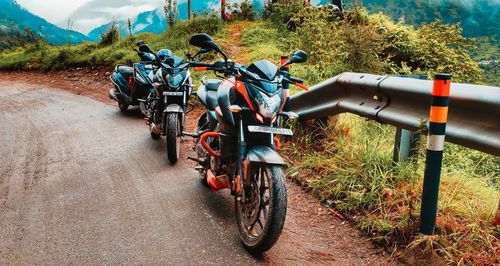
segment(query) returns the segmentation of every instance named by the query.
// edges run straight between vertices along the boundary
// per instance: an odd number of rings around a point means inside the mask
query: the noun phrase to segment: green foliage
[[[0,23],[0,51],[13,48],[18,47],[26,46],[27,44],[41,42],[43,41],[42,38],[29,29],[25,28],[21,31],[14,27],[9,27],[4,25]]]
[[[253,21],[257,17],[257,13],[254,9],[253,4],[250,0],[245,0],[240,3],[233,3],[233,4],[229,6],[230,12],[232,15],[233,20],[240,21]]]
[[[315,71],[314,77],[310,81],[317,82],[346,71],[365,72],[380,74],[427,74],[431,77],[434,72],[448,72],[453,73],[455,82],[477,82],[481,80],[482,72],[477,63],[472,60],[469,54],[474,47],[470,40],[462,36],[461,28],[457,25],[450,25],[442,24],[438,21],[429,24],[425,24],[416,29],[400,22],[396,23],[382,13],[370,14],[364,7],[357,5],[343,14],[339,14],[333,9],[308,6],[304,7],[299,1],[293,1],[292,5],[276,4],[267,6],[265,16],[272,25],[283,31],[290,30],[294,36],[288,39],[294,40],[290,45],[304,50],[310,54],[310,69]],[[287,27],[283,28],[284,22]]]
[[[498,37],[500,24],[500,6],[498,1],[494,0],[435,0],[431,1],[425,0],[414,0],[410,1],[404,0],[362,0],[369,10],[375,12],[381,11],[390,16],[396,19],[400,18],[408,24],[419,25],[430,23],[436,20],[440,20],[448,24],[460,23],[466,36],[494,36]]]
[[[120,40],[120,28],[118,24],[114,20],[105,32],[101,34],[101,39],[100,44],[103,46],[107,46],[111,45]]]
[[[482,37],[476,39],[476,44],[478,48],[472,51],[471,55],[475,61],[479,62],[480,67],[484,72],[484,82],[489,85],[500,86],[500,57],[499,59],[500,51],[500,43],[496,37]]]

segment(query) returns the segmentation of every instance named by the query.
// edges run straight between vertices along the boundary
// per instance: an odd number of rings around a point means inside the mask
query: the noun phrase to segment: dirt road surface
[[[50,84],[30,84],[7,81],[4,74],[0,81],[0,202],[0,265],[151,264],[200,265],[230,263],[236,265],[271,264],[290,265],[377,265],[394,263],[390,257],[385,257],[351,226],[326,213],[318,202],[302,192],[298,186],[289,183],[289,208],[285,229],[277,245],[263,256],[252,256],[243,249],[239,241],[232,210],[233,202],[228,192],[213,192],[200,183],[191,163],[183,159],[175,166],[165,163],[165,141],[152,141],[140,113],[133,110],[125,115],[120,113],[115,106],[53,88]]]

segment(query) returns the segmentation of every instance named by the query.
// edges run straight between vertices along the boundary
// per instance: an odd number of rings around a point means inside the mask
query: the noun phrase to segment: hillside
[[[22,7],[14,0],[0,0],[0,26],[6,30],[14,32],[15,31],[24,32],[24,28],[27,28],[43,38],[51,44],[63,44],[68,42],[68,31],[58,27],[50,23],[44,19],[32,14]],[[88,40],[86,36],[76,31],[70,31],[70,38],[72,43],[79,43]]]
[[[381,11],[397,20],[401,19],[407,23],[415,25],[432,22],[438,19],[446,23],[460,23],[464,31],[464,35],[469,37],[488,36],[499,36],[500,32],[500,2],[495,0],[413,0],[409,1],[405,0],[361,0],[368,9],[375,12]]]

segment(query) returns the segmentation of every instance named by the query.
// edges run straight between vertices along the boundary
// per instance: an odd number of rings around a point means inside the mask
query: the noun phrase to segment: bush
[[[231,6],[230,7],[233,20],[238,20],[242,21],[246,20],[247,21],[252,21],[256,19],[257,14],[252,3],[248,0],[244,0],[243,2],[239,3],[235,3]]]
[[[101,40],[100,42],[101,46],[107,46],[111,45],[120,40],[120,29],[118,23],[114,20],[112,23],[105,32],[101,34]]]

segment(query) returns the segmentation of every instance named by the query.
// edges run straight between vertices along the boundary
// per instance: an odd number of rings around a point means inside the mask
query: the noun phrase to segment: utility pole
[[[192,0],[187,0],[188,16],[188,20],[191,20],[192,18],[192,6],[191,4]]]

